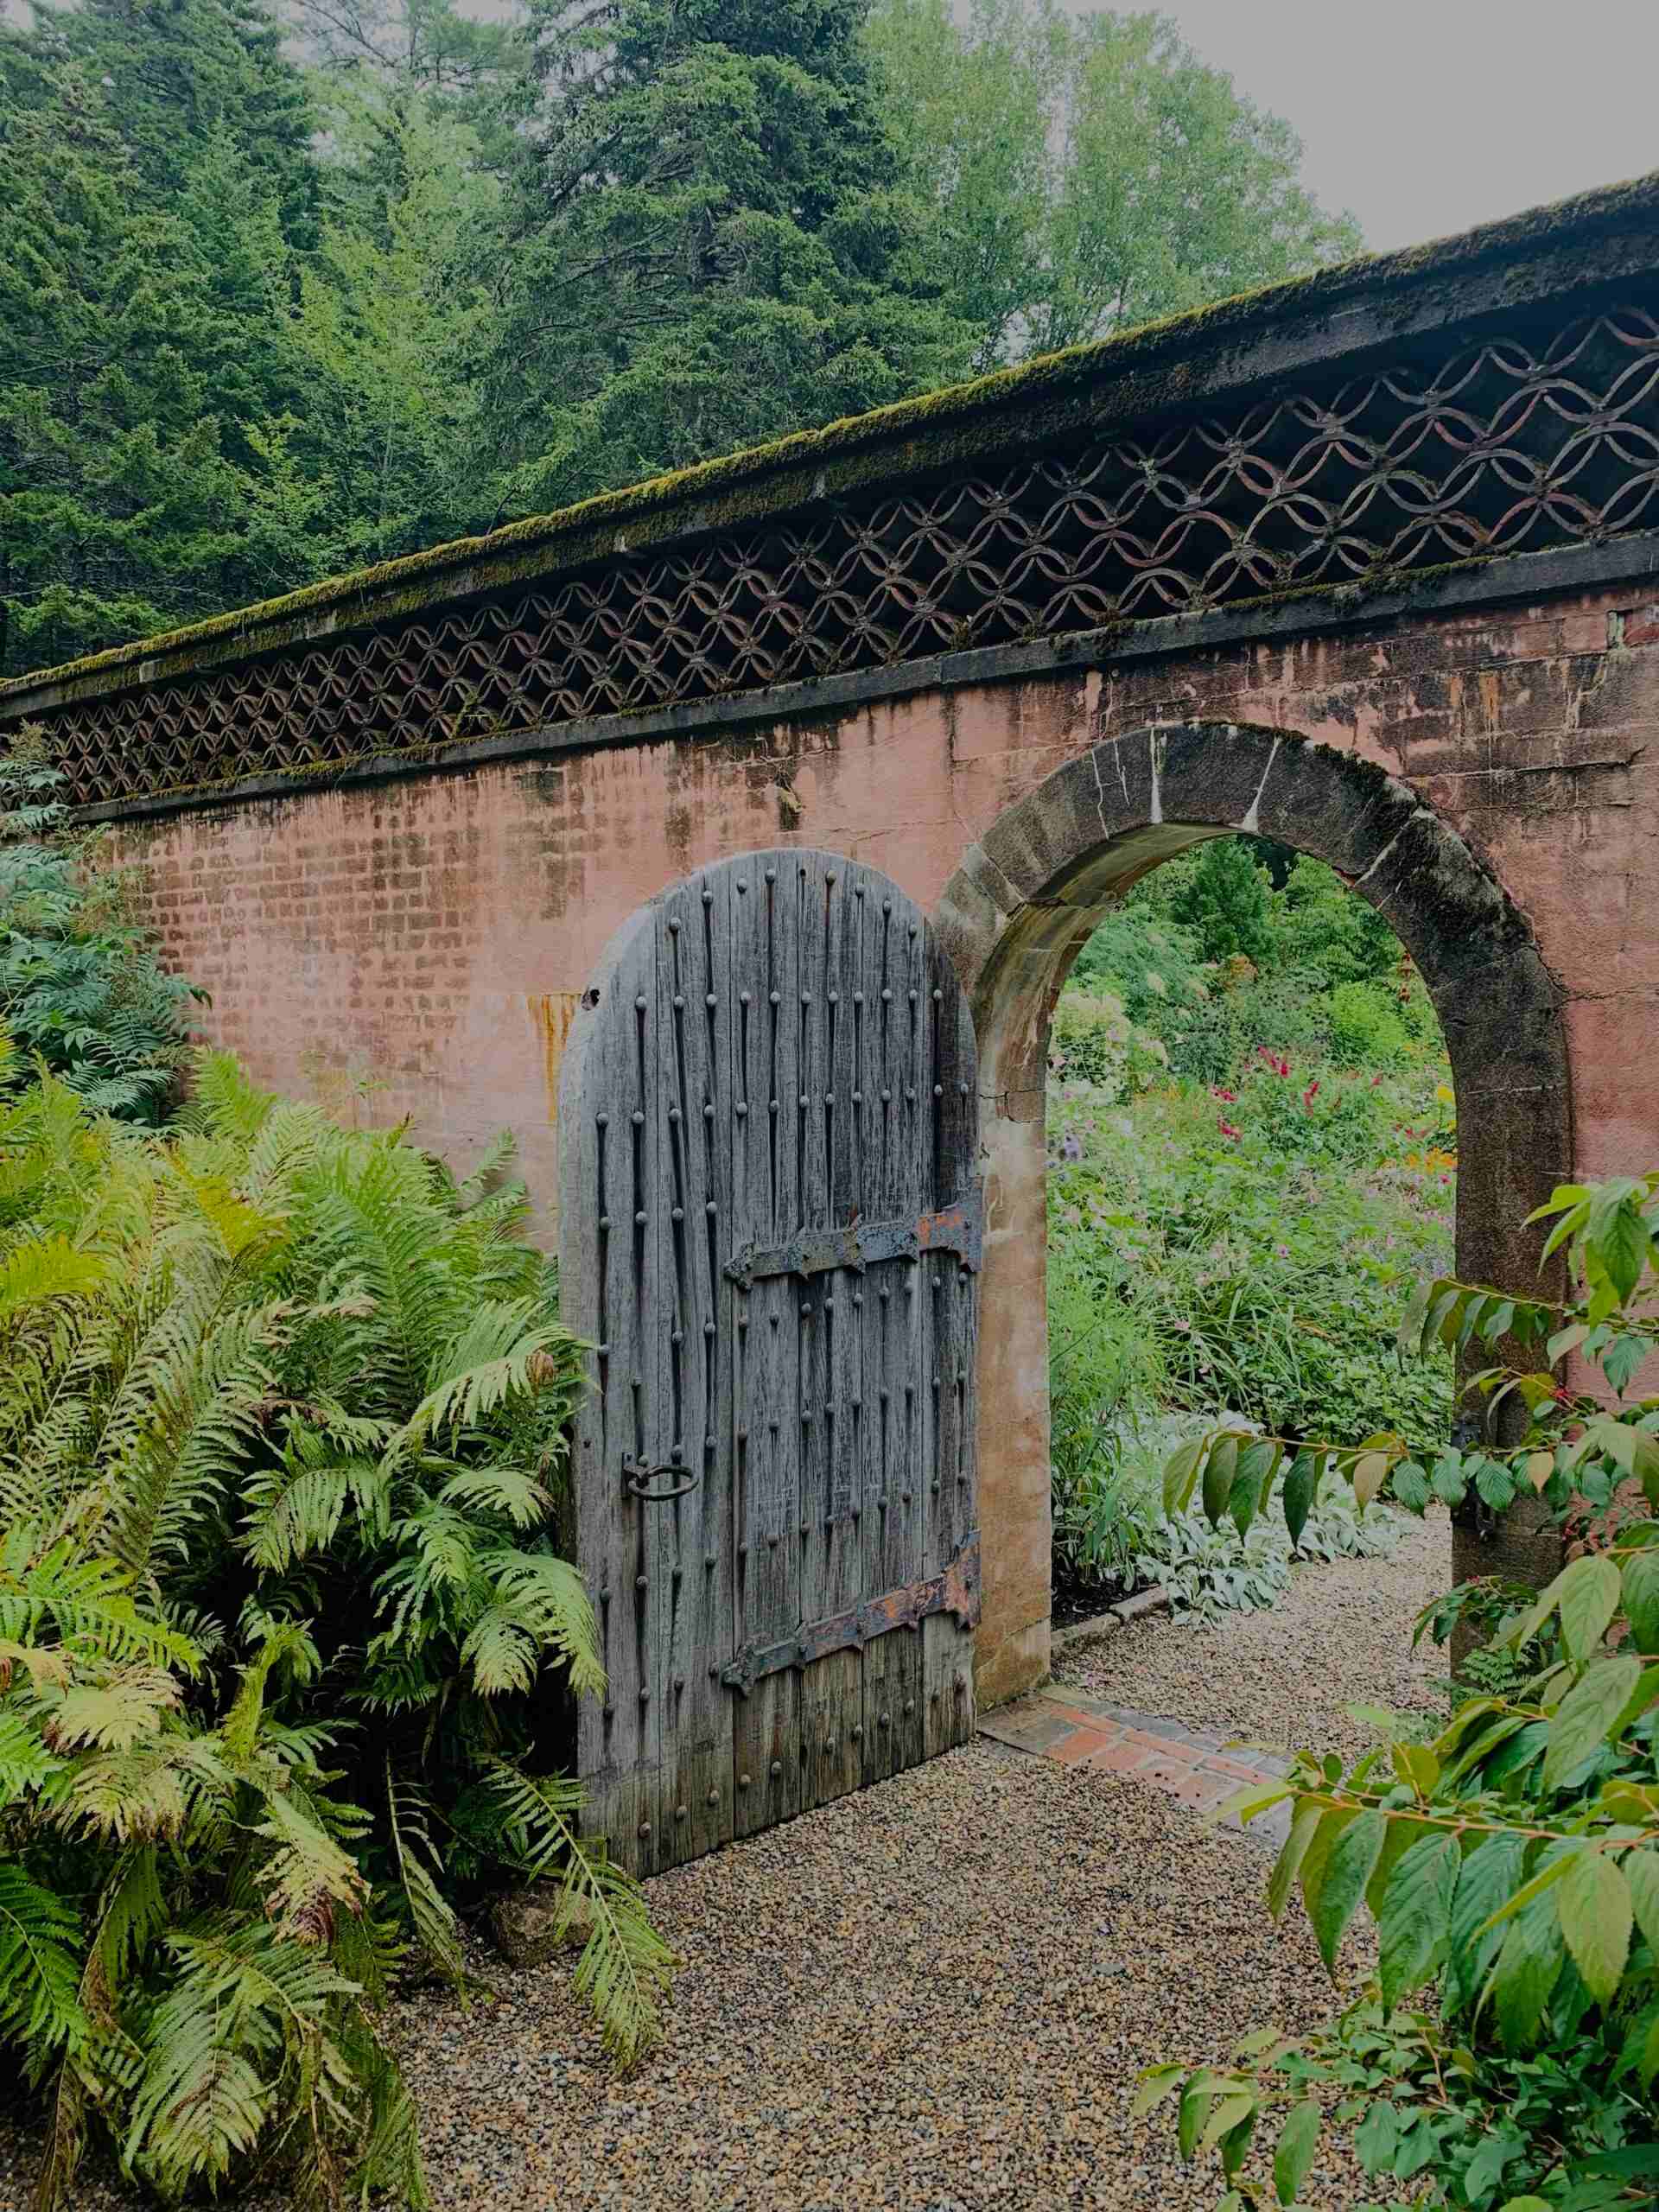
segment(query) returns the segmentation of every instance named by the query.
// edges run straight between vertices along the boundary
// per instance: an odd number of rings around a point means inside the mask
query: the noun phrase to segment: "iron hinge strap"
[[[753,1240],[741,1247],[724,1268],[725,1275],[745,1291],[759,1280],[791,1274],[805,1277],[840,1268],[861,1272],[873,1262],[896,1258],[919,1259],[925,1252],[954,1251],[969,1271],[979,1269],[982,1251],[982,1202],[977,1187],[961,1201],[919,1217],[849,1224],[837,1229],[804,1230],[784,1245],[765,1248]]]
[[[757,1681],[786,1669],[802,1669],[819,1659],[844,1649],[861,1648],[874,1638],[899,1628],[917,1629],[929,1617],[950,1612],[965,1629],[976,1626],[980,1617],[980,1541],[976,1533],[966,1540],[941,1573],[913,1582],[804,1628],[798,1636],[766,1645],[753,1642],[743,1647],[721,1673],[721,1682],[747,1697]]]

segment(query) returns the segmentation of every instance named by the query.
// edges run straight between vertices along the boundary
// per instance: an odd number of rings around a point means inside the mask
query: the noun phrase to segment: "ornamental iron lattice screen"
[[[347,636],[64,709],[51,718],[77,800],[142,798],[652,709],[918,659],[938,652],[1028,640],[1491,556],[1601,542],[1659,519],[1659,319],[1631,304],[1541,335],[1504,334],[1433,352],[1416,340],[1406,359],[1205,416],[776,520]]]

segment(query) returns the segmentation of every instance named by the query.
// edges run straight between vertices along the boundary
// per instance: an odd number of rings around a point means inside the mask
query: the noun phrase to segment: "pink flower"
[[[1291,1256],[1289,1246],[1281,1243],[1275,1248],[1277,1255],[1282,1258],[1287,1258]]]
[[[1225,1137],[1230,1140],[1236,1140],[1242,1134],[1239,1128],[1230,1123],[1224,1118],[1218,1118],[1217,1126],[1219,1132]]]
[[[1305,1111],[1311,1111],[1313,1103],[1320,1088],[1320,1083],[1315,1079],[1306,1088],[1302,1096],[1302,1102]]]
[[[1224,1088],[1214,1087],[1211,1093],[1217,1099],[1224,1103],[1236,1103],[1237,1094],[1234,1091]]]
[[[1373,1076],[1371,1082],[1371,1087],[1375,1088],[1381,1086],[1383,1077],[1380,1073]]]

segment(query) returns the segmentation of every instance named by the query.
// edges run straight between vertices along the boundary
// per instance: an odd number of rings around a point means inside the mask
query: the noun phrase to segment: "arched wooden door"
[[[973,1727],[972,1631],[980,1608],[974,1390],[981,1227],[974,1033],[953,969],[914,903],[874,869],[819,851],[753,853],[702,870],[642,909],[613,942],[571,1033],[560,1088],[562,1304],[569,1325],[595,1346],[574,1450],[579,1559],[599,1613],[609,1683],[605,1702],[584,1700],[578,1734],[589,1829],[642,1873],[683,1862],[964,1741]]]

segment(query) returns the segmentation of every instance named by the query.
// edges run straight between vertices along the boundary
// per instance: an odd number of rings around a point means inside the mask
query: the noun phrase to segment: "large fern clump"
[[[571,1699],[603,1688],[590,1603],[556,1541],[568,1512],[564,1440],[581,1376],[549,1264],[522,1240],[526,1200],[492,1167],[464,1185],[397,1132],[345,1132],[315,1108],[257,1093],[226,1058],[204,1057],[181,1129],[164,1139],[118,1125],[44,1070],[0,1103],[0,2030],[49,2111],[38,2212],[60,2204],[88,2135],[100,2134],[129,2174],[167,2200],[270,2170],[303,2202],[426,2202],[415,2112],[375,2022],[394,1976],[414,1964],[467,1985],[456,1910],[502,1878],[555,1878],[586,1947],[576,1970],[612,2049],[626,2062],[652,2038],[669,1961],[632,1885],[578,1834],[578,1792],[556,1770]]]

